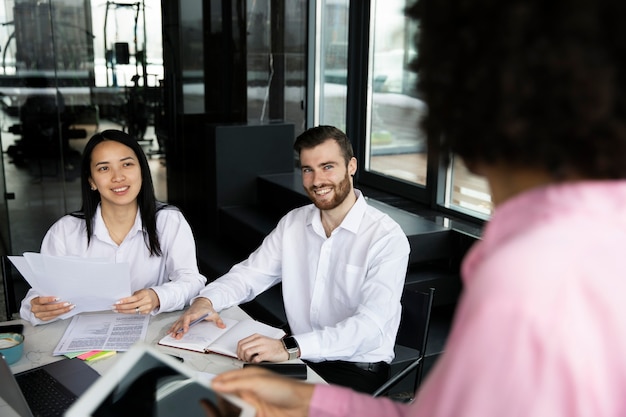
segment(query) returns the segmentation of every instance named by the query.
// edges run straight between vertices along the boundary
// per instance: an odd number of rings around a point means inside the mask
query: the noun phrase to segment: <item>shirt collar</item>
[[[102,217],[101,208],[100,202],[96,210],[93,235],[102,241],[111,240],[108,230],[106,226]],[[131,236],[135,234],[143,231],[142,223],[140,214],[140,210],[138,208],[134,224],[130,231],[128,235]]]
[[[357,189],[352,189],[357,196],[357,200],[348,212],[342,222],[337,228],[342,228],[356,234],[360,226],[361,221],[365,213],[367,207],[367,203],[362,193]],[[313,227],[318,234],[325,236],[324,228],[321,222],[321,211],[313,205],[314,209],[310,213],[309,218],[307,223]]]

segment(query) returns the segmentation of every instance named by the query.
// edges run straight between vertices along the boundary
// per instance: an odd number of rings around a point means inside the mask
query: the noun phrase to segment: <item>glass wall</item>
[[[480,223],[491,215],[492,205],[488,187],[484,179],[470,174],[459,159],[446,167],[428,150],[426,136],[420,126],[420,120],[427,110],[416,88],[417,75],[410,66],[420,52],[416,50],[415,36],[419,29],[415,22],[405,17],[404,9],[413,4],[415,0],[364,0],[360,3],[346,0],[318,0],[310,10],[310,22],[316,29],[310,33],[310,59],[314,64],[310,70],[315,83],[309,84],[309,102],[314,104],[315,114],[308,116],[311,124],[329,124],[357,133],[352,139],[361,159],[360,183],[435,207],[476,218]],[[367,49],[366,53],[352,53],[360,48]],[[355,66],[349,69],[348,61]],[[358,9],[355,13],[350,7]]]
[[[44,234],[53,222],[64,214],[81,208],[79,171],[82,150],[88,139],[97,129],[124,128],[145,143],[147,152],[153,143],[144,135],[152,118],[152,107],[157,100],[148,94],[147,84],[158,85],[156,80],[145,82],[149,78],[156,79],[162,71],[162,58],[157,56],[161,49],[160,1],[153,0],[133,3],[103,2],[99,0],[0,0],[0,54],[2,61],[0,69],[0,120],[3,174],[7,193],[15,195],[13,200],[5,201],[3,191],[0,214],[10,217],[10,246],[2,233],[7,252],[18,254],[27,251],[38,251]],[[145,32],[144,10],[151,17],[152,29]],[[158,42],[158,48],[147,47],[154,41]],[[114,74],[118,82],[112,83]]]
[[[370,49],[369,93],[368,138],[366,149],[368,157],[366,169],[371,172],[418,185],[426,185],[427,152],[425,136],[418,127],[420,117],[425,111],[424,104],[418,97],[416,91],[416,74],[409,69],[409,64],[416,56],[414,41],[416,25],[404,16],[404,8],[408,3],[404,0],[387,0],[383,2],[373,2],[372,7],[372,19]]]
[[[182,113],[187,114],[203,114],[205,111],[205,96],[204,92],[205,86],[204,61],[203,28],[203,2],[191,1],[182,1],[180,4],[180,25],[181,29],[180,36],[181,43],[175,47],[181,49],[179,55],[181,59],[180,63],[182,75],[182,90],[183,106]],[[210,16],[216,16],[216,22],[213,22],[209,27],[217,29],[215,23],[221,23],[217,16],[221,16],[221,13],[211,12]],[[219,2],[209,2],[214,8],[219,6]]]
[[[141,85],[158,86],[159,80],[163,78],[161,14],[160,0],[147,0],[143,2],[120,2],[92,0],[92,28],[95,75],[95,86],[99,87],[120,86],[133,86],[135,82],[134,78],[138,73],[141,78],[136,81]]]
[[[317,30],[314,35],[316,47],[314,51],[315,75],[314,96],[316,100],[316,124],[331,125],[346,131],[347,60],[348,58],[349,0],[323,0],[318,2],[318,6],[313,12],[318,20]]]
[[[486,180],[469,172],[460,159],[455,158],[449,169],[446,184],[446,194],[445,207],[453,209],[482,219],[486,219],[491,215],[493,208],[490,193]]]
[[[247,100],[248,104],[247,115],[250,124],[280,121],[294,124],[296,136],[305,129],[304,105],[306,98],[306,54],[307,0],[286,1],[282,3],[268,0],[247,0]]]

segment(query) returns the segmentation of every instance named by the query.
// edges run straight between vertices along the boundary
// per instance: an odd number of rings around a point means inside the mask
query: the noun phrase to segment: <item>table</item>
[[[213,374],[218,374],[230,370],[242,368],[243,362],[236,359],[216,354],[206,354],[158,345],[158,341],[165,335],[170,327],[182,313],[181,311],[162,313],[151,317],[145,341],[149,345],[155,346],[157,350],[183,358],[185,366],[197,371]],[[17,373],[65,358],[64,356],[52,356],[53,351],[72,319],[62,320],[43,325],[33,326],[27,321],[19,319],[1,323],[5,324],[20,323],[24,324],[24,354],[18,362],[10,365],[13,373]],[[123,353],[121,352],[112,356],[89,364],[102,375],[106,373]],[[240,320],[250,317],[239,307],[233,307],[219,313],[224,317]],[[0,416],[7,417],[18,416],[0,397]],[[324,383],[323,379],[308,367],[307,374],[307,381],[314,383]],[[297,359],[291,362],[302,362]]]

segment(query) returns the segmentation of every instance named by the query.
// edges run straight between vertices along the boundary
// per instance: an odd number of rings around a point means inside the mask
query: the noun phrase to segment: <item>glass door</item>
[[[95,36],[92,29],[90,0],[4,0],[0,5],[0,42],[1,52],[0,83],[0,124],[2,132],[2,184],[4,188],[1,199],[0,225],[3,229],[2,241],[8,243],[7,251],[13,254],[20,254],[25,251],[39,251],[41,240],[51,224],[65,213],[80,209],[80,185],[79,172],[81,152],[87,139],[97,126],[97,109],[94,103],[94,59],[93,44]],[[15,199],[7,203],[4,198],[7,191],[15,195]],[[10,233],[5,233],[4,227],[7,223],[10,216]]]
[[[8,206],[7,200],[11,198],[12,194],[7,190],[4,166],[4,159],[0,157],[0,239],[2,248],[2,252],[0,254],[7,254],[11,253],[11,243],[10,228]],[[2,136],[0,131],[0,147],[2,144]]]

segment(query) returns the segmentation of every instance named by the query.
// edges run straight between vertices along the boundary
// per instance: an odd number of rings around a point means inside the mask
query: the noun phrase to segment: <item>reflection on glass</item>
[[[447,207],[460,210],[481,218],[486,218],[491,215],[493,208],[490,192],[487,181],[482,177],[477,176],[469,172],[460,158],[455,158],[451,166],[449,180],[446,185]]]
[[[270,0],[248,0],[247,17],[247,113],[249,122],[283,122],[292,123],[295,127],[297,135],[303,131],[305,113],[301,103],[304,99],[306,86],[305,67],[307,0],[292,0],[278,6],[277,11],[271,8],[279,4]],[[284,25],[272,23],[275,21],[284,21]]]
[[[180,3],[180,36],[181,42],[180,49],[183,89],[183,112],[186,114],[201,114],[205,112],[204,84],[204,63],[203,59],[204,55],[203,42],[203,4],[209,4],[212,6],[220,6],[220,2],[200,2],[193,0],[182,0]],[[215,13],[211,13],[211,16],[221,16],[218,9]]]
[[[130,417],[143,416],[166,417],[177,417],[183,415],[187,417],[234,417],[239,416],[241,409],[223,397],[192,379],[163,363],[151,355],[143,355],[129,371],[126,376],[98,406],[94,413],[94,417]]]
[[[346,107],[347,73],[349,0],[323,0],[320,26],[321,43],[319,69],[321,77],[321,87],[319,105],[319,124],[336,126],[345,132],[346,126]]]
[[[366,170],[409,182],[422,185],[426,185],[426,139],[419,127],[419,121],[425,110],[424,104],[416,94],[416,74],[408,68],[409,64],[417,55],[414,47],[415,23],[405,17],[403,9],[408,5],[406,0],[387,0],[383,2],[374,2],[372,33],[370,82],[371,88],[371,103],[369,109],[369,158]]]
[[[95,0],[5,0],[0,3],[0,127],[2,131],[3,175],[12,181],[7,191],[16,195],[7,205],[2,202],[0,225],[4,242],[10,234],[12,247],[7,252],[37,251],[44,233],[52,222],[68,212],[80,208],[80,183],[78,179],[81,152],[89,137],[97,130],[103,130],[103,125],[119,128],[121,124],[142,136],[153,108],[160,99],[157,93],[143,95],[143,91],[131,90],[131,86],[143,87],[146,73],[151,86],[157,85],[157,74],[162,74],[161,44],[160,1],[145,0],[149,20],[148,47],[144,44],[143,22],[139,13],[137,43],[134,42],[135,17],[142,0],[132,3]],[[121,48],[116,73],[119,88],[99,88],[107,85],[107,75],[111,76],[106,60],[117,44],[130,48]],[[10,233],[5,230],[4,221],[9,210],[12,219]],[[104,24],[107,8],[109,21]],[[121,64],[127,57],[129,64]],[[143,76],[134,81],[137,74]]]

